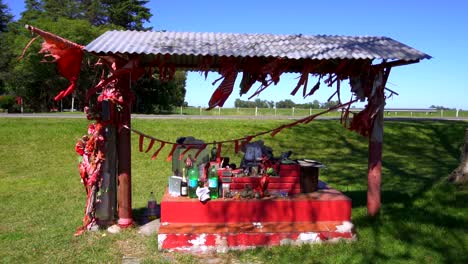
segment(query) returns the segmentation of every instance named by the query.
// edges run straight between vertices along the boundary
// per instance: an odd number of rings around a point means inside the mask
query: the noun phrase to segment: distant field
[[[368,263],[394,262],[399,263],[468,263],[468,188],[464,186],[457,187],[446,183],[447,176],[458,164],[461,145],[467,122],[455,121],[389,121],[385,123],[382,189],[382,213],[376,220],[366,217],[366,197],[367,139],[345,129],[335,120],[320,120],[284,131],[273,138],[266,136],[262,138],[268,146],[272,147],[276,156],[287,150],[293,151],[293,158],[307,157],[322,161],[328,168],[321,171],[321,179],[353,199],[353,219],[359,239],[352,243],[274,247],[230,253],[216,256],[227,263],[234,260],[240,263]],[[189,255],[157,252],[157,237],[142,237],[132,228],[114,236],[103,231],[72,237],[81,222],[85,203],[85,193],[77,172],[77,156],[73,150],[76,140],[86,132],[87,121],[82,119],[16,118],[0,118],[0,210],[2,218],[0,222],[0,261],[4,263],[120,263],[123,256],[132,256],[142,259],[144,263],[207,263]],[[156,120],[135,119],[132,124],[134,128],[164,140],[173,141],[180,136],[192,136],[209,141],[236,138],[273,128],[288,121],[282,120]],[[138,152],[138,139],[134,134],[132,149],[133,153],[132,170],[133,205],[137,219],[140,215],[150,191],[155,191],[159,202],[164,190],[172,165],[164,160],[170,150],[165,148],[157,160],[152,161],[149,154]],[[225,146],[223,154],[238,162],[241,156],[234,156],[233,146]]]
[[[182,108],[178,107],[171,112],[172,114],[193,115],[211,115],[234,116],[277,116],[300,117],[308,116],[310,115],[320,113],[326,109],[320,109],[282,108],[275,109],[273,108],[216,108],[210,111],[207,111],[200,107],[184,107]],[[427,112],[419,110],[391,111],[389,110],[384,112],[385,117],[403,117],[426,118],[453,117],[457,116],[457,110],[438,110],[434,112]],[[324,114],[325,117],[339,117],[342,113],[339,111],[334,111]],[[458,117],[468,117],[468,111],[459,110],[458,113]]]
[[[269,108],[216,108],[209,111],[202,107],[175,107],[172,111],[161,113],[167,115],[182,115],[195,116],[199,115],[208,116],[257,116],[261,117],[263,116],[283,118],[286,117],[294,117],[299,118],[323,112],[325,109],[277,108],[279,109]],[[462,118],[468,118],[468,110],[459,110],[457,115],[457,110],[432,110],[435,112],[427,112],[420,109],[416,109],[412,111],[408,109],[403,111],[393,111],[389,110],[384,112],[384,116],[388,118],[410,117],[413,118],[453,118],[457,117]],[[83,114],[82,111],[71,112],[69,110],[62,112],[52,112],[49,114],[55,114],[74,115]],[[323,115],[323,117],[341,117],[341,111],[332,111]],[[356,111],[352,111],[352,113],[356,113]]]

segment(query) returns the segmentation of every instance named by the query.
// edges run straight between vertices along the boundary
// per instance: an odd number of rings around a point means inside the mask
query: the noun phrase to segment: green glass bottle
[[[208,180],[208,185],[210,193],[210,198],[213,199],[217,199],[219,196],[219,188],[218,173],[216,167],[213,165],[210,169],[208,175],[209,175]]]
[[[193,167],[190,167],[188,170],[188,194],[189,198],[197,198],[196,192],[198,185],[198,181],[199,175],[198,170]]]

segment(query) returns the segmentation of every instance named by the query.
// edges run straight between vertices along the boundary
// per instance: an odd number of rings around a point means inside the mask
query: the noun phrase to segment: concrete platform
[[[195,199],[172,197],[166,192],[161,202],[161,224],[158,236],[158,246],[160,250],[195,252],[225,252],[229,250],[245,249],[262,246],[270,246],[290,244],[316,243],[320,242],[335,241],[340,239],[353,240],[355,236],[351,219],[351,200],[339,191],[329,188],[321,181],[319,190],[315,192],[306,194],[298,194],[286,197],[255,199],[217,199],[204,204]]]

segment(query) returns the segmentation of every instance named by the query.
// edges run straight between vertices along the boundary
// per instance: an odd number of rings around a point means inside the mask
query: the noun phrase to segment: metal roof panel
[[[343,36],[309,35],[296,34],[292,35],[220,33],[174,32],[128,31],[108,31],[84,47],[86,51],[98,54],[113,54],[117,53],[126,54],[161,54],[202,56],[207,55],[215,56],[254,57],[283,57],[293,59],[365,59],[412,60],[429,59],[431,56],[392,39],[387,37],[359,36]]]

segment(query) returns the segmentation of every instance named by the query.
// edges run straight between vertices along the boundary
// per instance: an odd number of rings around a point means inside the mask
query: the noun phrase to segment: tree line
[[[254,107],[263,108],[291,108],[296,107],[294,108],[313,109],[327,109],[338,104],[338,101],[334,101],[332,100],[322,103],[317,100],[311,101],[313,102],[299,104],[289,99],[282,100],[277,102],[265,100],[257,99],[254,101],[247,101],[239,99],[236,99],[234,105],[235,107],[244,108],[256,108]]]
[[[36,41],[30,48],[23,59],[18,61],[23,49],[32,37],[30,33],[24,28],[25,24],[32,25],[63,37],[81,45],[86,45],[103,33],[109,30],[149,30],[143,24],[149,21],[152,16],[150,9],[145,6],[149,1],[145,0],[73,0],[68,1],[54,0],[24,0],[25,8],[16,22],[8,6],[0,0],[0,52],[0,108],[8,108],[12,111],[16,111],[19,107],[13,98],[19,97],[23,98],[24,107],[27,111],[42,112],[59,107],[60,103],[53,100],[57,93],[68,86],[67,80],[58,74],[54,63],[41,63],[42,55],[38,54],[41,41]],[[177,73],[173,81],[167,82],[160,82],[155,71],[153,78],[145,76],[132,87],[136,96],[134,111],[144,113],[154,113],[171,110],[173,106],[184,105],[186,73],[182,71]],[[81,109],[86,105],[84,101],[86,90],[97,83],[99,77],[94,65],[98,58],[85,54],[75,95],[75,108]],[[64,98],[62,104],[71,107],[71,98]]]

